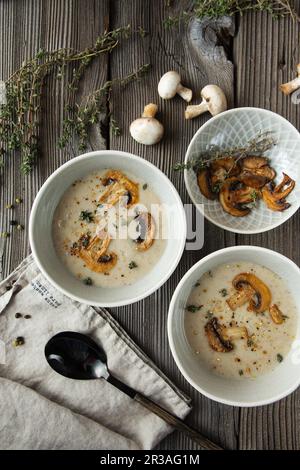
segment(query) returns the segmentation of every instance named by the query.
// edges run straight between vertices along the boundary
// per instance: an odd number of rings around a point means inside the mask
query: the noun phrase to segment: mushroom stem
[[[185,87],[180,83],[177,88],[176,90],[177,94],[179,94],[185,101],[190,102],[192,98],[192,90],[186,87]]]
[[[198,105],[194,105],[186,107],[185,116],[186,119],[190,119],[199,115],[207,111],[209,111],[212,116],[214,116],[226,110],[227,108],[227,102],[226,97],[223,91],[219,86],[215,85],[207,85],[201,90],[201,94],[202,102]]]
[[[300,63],[298,63],[296,68],[297,72],[297,77],[289,82],[280,85],[280,90],[286,95],[288,95],[299,88],[300,88]]]
[[[191,119],[200,115],[208,111],[208,105],[206,101],[204,100],[198,105],[190,105],[186,108],[185,113],[185,119]]]
[[[158,106],[157,105],[153,103],[150,103],[144,107],[144,110],[142,116],[144,118],[153,118],[156,114],[158,110]]]

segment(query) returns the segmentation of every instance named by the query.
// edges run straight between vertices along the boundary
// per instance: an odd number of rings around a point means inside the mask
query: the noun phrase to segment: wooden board
[[[175,163],[183,160],[187,146],[194,133],[208,117],[203,117],[187,123],[183,116],[185,103],[178,97],[170,101],[159,100],[156,89],[159,78],[166,71],[173,69],[180,71],[183,83],[193,88],[198,98],[203,85],[214,77],[225,86],[229,101],[236,106],[261,106],[279,112],[300,129],[299,109],[278,92],[278,84],[294,76],[295,65],[299,59],[299,28],[289,20],[272,21],[267,15],[249,14],[236,22],[237,35],[225,45],[235,64],[235,80],[232,67],[224,55],[224,67],[210,62],[198,48],[197,24],[192,30],[184,27],[167,32],[162,21],[171,13],[163,0],[85,0],[83,13],[81,0],[0,0],[0,78],[6,79],[25,59],[31,57],[39,48],[54,49],[60,47],[82,48],[91,44],[106,27],[113,28],[131,23],[133,27],[143,26],[149,33],[144,39],[136,36],[123,43],[110,55],[101,58],[91,67],[82,84],[81,93],[91,91],[108,78],[121,77],[145,63],[152,63],[151,72],[140,82],[114,92],[110,104],[110,111],[123,131],[120,137],[102,135],[99,126],[93,130],[90,149],[112,148],[132,152],[152,162],[168,175],[178,190],[184,202],[189,202],[182,175],[174,172],[172,168]],[[202,250],[185,253],[175,273],[159,291],[143,301],[130,306],[113,310],[113,314],[129,333],[162,370],[192,397],[194,408],[187,421],[228,449],[249,448],[299,448],[299,392],[276,404],[256,409],[238,409],[218,404],[205,398],[190,387],[180,374],[170,354],[166,332],[167,311],[172,293],[184,273],[198,260],[208,253],[227,246],[244,243],[268,246],[285,254],[300,263],[299,232],[299,217],[296,213],[290,222],[272,232],[252,237],[236,236],[205,222],[205,244]],[[12,216],[27,227],[32,202],[43,181],[60,165],[78,153],[76,138],[65,151],[58,150],[57,143],[62,127],[62,103],[65,96],[64,82],[58,84],[50,78],[43,106],[42,156],[35,171],[27,178],[20,176],[18,154],[7,163],[1,177],[0,231],[7,230],[10,216],[4,206],[20,195],[24,200]],[[166,133],[162,144],[149,148],[141,146],[132,140],[128,130],[130,122],[141,114],[144,106],[149,102],[157,102]],[[3,276],[8,274],[29,252],[27,230],[1,241]],[[196,445],[182,435],[174,433],[158,446],[162,449],[197,449]],[[181,5],[191,7],[192,1],[181,1]]]
[[[295,68],[300,59],[299,24],[293,22],[288,18],[275,21],[267,14],[246,14],[240,21],[238,32],[234,42],[234,61],[236,65],[236,106],[254,106],[269,109],[278,113],[289,120],[294,126],[300,129],[300,119],[299,106],[293,104],[290,97],[285,97],[278,89],[279,85],[295,77]],[[300,391],[296,392],[290,396],[273,405],[252,409],[245,409],[240,411],[239,432],[239,447],[245,449],[299,449]],[[237,244],[247,244],[263,246],[279,252],[287,256],[300,265],[300,220],[298,212],[287,223],[269,232],[252,236],[237,235]],[[300,7],[299,0],[296,6]]]

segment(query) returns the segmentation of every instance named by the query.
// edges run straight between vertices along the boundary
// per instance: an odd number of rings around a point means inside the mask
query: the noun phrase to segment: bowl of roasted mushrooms
[[[298,185],[300,177],[300,163],[299,156],[300,134],[294,126],[280,115],[267,110],[247,107],[229,110],[214,117],[204,124],[195,134],[188,148],[184,165],[178,165],[184,169],[185,182],[189,195],[199,211],[210,221],[221,228],[237,233],[251,234],[258,233],[273,229],[286,221],[298,210],[300,203],[300,189]]]
[[[236,246],[219,250],[203,258],[189,269],[178,284],[170,303],[168,318],[168,338],[173,358],[184,377],[196,390],[211,399],[228,405],[244,407],[265,405],[285,397],[300,385],[300,367],[299,352],[300,324],[299,319],[300,295],[299,291],[300,269],[293,261],[278,253],[268,249],[256,246]]]

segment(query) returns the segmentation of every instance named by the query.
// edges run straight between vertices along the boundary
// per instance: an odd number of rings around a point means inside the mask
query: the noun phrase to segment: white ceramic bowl
[[[92,305],[112,307],[126,305],[145,298],[159,288],[170,276],[179,262],[185,245],[186,233],[186,221],[185,214],[181,200],[175,188],[168,178],[156,167],[142,158],[123,152],[110,150],[87,153],[69,161],[56,170],[47,180],[38,193],[33,205],[30,218],[29,231],[30,243],[33,255],[41,271],[52,284],[66,295],[78,301]],[[66,189],[77,179],[93,171],[107,168],[115,168],[125,172],[127,171],[147,182],[151,188],[160,198],[162,204],[173,209],[169,218],[167,212],[167,233],[174,235],[166,240],[166,247],[159,261],[148,274],[132,285],[109,289],[92,286],[87,287],[69,272],[58,257],[55,250],[52,239],[52,222],[55,209]]]
[[[300,161],[299,157],[300,135],[296,128],[289,122],[279,115],[270,111],[258,108],[235,108],[212,118],[197,131],[190,143],[186,153],[185,162],[193,159],[212,145],[227,148],[239,146],[244,146],[247,141],[255,136],[260,132],[271,131],[278,144],[265,153],[270,158],[271,164],[277,173],[276,182],[281,180],[283,171],[296,181],[296,187],[288,197],[291,207],[284,212],[275,212],[268,209],[262,201],[258,201],[258,207],[252,210],[250,214],[244,217],[235,217],[225,213],[218,201],[210,201],[201,194],[197,184],[196,176],[193,170],[185,170],[184,174],[187,190],[193,202],[209,221],[223,229],[237,233],[250,234],[258,233],[273,229],[288,220],[298,209],[300,205]]]
[[[280,254],[264,248],[252,246],[239,246],[219,250],[207,256],[194,265],[184,276],[174,292],[169,309],[168,322],[168,335],[170,347],[174,358],[182,374],[191,385],[205,396],[221,403],[236,406],[257,406],[271,403],[284,397],[295,390],[300,384],[300,270],[294,262]],[[206,367],[192,351],[185,336],[184,325],[184,310],[188,296],[196,281],[206,272],[224,263],[230,263],[238,261],[254,261],[265,266],[283,278],[288,285],[298,309],[299,316],[297,330],[295,334],[296,339],[289,353],[279,365],[271,372],[253,379],[229,379],[216,375]]]

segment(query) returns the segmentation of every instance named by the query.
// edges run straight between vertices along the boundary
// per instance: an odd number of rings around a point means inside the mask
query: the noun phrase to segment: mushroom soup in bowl
[[[187,380],[199,391],[210,398],[222,403],[238,406],[256,406],[270,403],[282,398],[300,385],[300,296],[299,292],[300,270],[291,260],[275,252],[260,247],[240,246],[220,250],[205,257],[188,271],[177,287],[170,304],[168,322],[168,336],[172,353],[179,368]]]
[[[152,293],[166,281],[175,269],[180,259],[184,248],[186,236],[186,221],[184,209],[178,193],[168,178],[156,167],[142,158],[123,152],[109,150],[91,152],[70,160],[53,173],[44,184],[37,195],[31,211],[29,232],[31,249],[36,262],[42,273],[56,288],[73,299],[92,305],[112,307],[129,304],[144,298]]]
[[[140,279],[156,265],[163,252],[167,235],[164,225],[165,218],[160,200],[152,190],[149,184],[133,175],[113,169],[94,172],[74,181],[61,198],[54,215],[53,224],[53,239],[57,253],[74,276],[86,284],[109,288],[124,285],[129,285]]]

